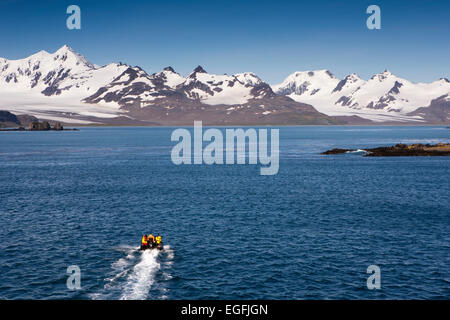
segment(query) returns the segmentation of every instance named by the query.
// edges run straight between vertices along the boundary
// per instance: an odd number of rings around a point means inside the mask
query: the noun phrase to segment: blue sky
[[[224,0],[94,1],[40,1],[0,0],[0,56],[9,59],[19,59],[41,50],[53,52],[66,43],[85,56],[93,63],[101,65],[119,61],[132,65],[139,65],[149,73],[156,72],[169,65],[184,76],[200,64],[210,73],[229,74],[248,71],[254,72],[264,80],[272,84],[280,82],[289,74],[298,70],[328,69],[341,78],[354,71],[366,79],[386,69],[401,77],[418,82],[433,81],[443,77],[450,77],[450,1],[425,1],[403,0],[379,1],[327,1],[323,0],[309,1]],[[82,30],[67,30],[66,25],[66,7],[75,3],[81,7]],[[366,26],[366,9],[372,3],[381,7],[381,30],[368,30]]]

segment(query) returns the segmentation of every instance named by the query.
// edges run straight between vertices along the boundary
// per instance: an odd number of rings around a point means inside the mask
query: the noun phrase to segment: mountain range
[[[57,121],[69,124],[119,124],[142,125],[192,125],[194,120],[203,120],[205,125],[285,125],[318,124],[425,123],[450,123],[450,82],[444,78],[431,83],[414,83],[396,76],[387,70],[365,81],[356,74],[351,74],[340,80],[327,70],[294,72],[280,84],[270,86],[256,75],[250,72],[228,75],[209,74],[200,65],[185,77],[168,67],[154,74],[148,74],[141,67],[117,63],[100,66],[92,64],[83,56],[66,45],[53,53],[42,51],[20,60],[9,60],[0,58],[0,109],[19,115],[30,115],[42,120]]]

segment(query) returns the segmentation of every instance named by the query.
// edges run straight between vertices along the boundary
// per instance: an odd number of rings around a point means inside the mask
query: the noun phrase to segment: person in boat
[[[147,239],[148,241],[148,246],[150,247],[154,247],[155,244],[155,240],[156,241],[154,236],[151,234],[150,234]]]
[[[161,235],[158,235],[156,238],[156,246],[158,246],[162,244],[162,239]]]
[[[141,250],[143,250],[147,248],[148,248],[148,238],[146,233],[142,238],[141,243]]]

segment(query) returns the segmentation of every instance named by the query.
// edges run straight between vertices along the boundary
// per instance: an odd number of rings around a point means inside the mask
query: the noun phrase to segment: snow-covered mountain
[[[396,76],[387,70],[382,73],[374,75],[370,80],[366,81],[355,74],[351,74],[340,80],[327,70],[296,72],[290,75],[280,84],[271,86],[277,94],[288,96],[296,101],[311,104],[319,111],[331,115],[356,115],[378,121],[396,120],[405,121],[424,121],[420,116],[411,116],[413,111],[421,107],[426,107],[435,99],[450,92],[450,83],[446,78],[430,83],[414,83]]]
[[[187,99],[209,105],[229,105],[246,104],[252,99],[260,99],[274,93],[262,80],[252,73],[243,73],[229,76],[224,75],[209,74],[199,65],[186,77],[181,76],[170,67],[165,68],[160,72],[150,75],[138,67],[129,68],[107,85],[101,88],[93,95],[83,100],[90,103],[107,102],[115,101],[124,107],[136,106],[145,107],[167,102],[162,100],[176,96],[180,100]]]
[[[67,122],[84,123],[92,122],[82,119],[86,117],[97,117],[107,118],[116,117],[120,107],[116,105],[88,105],[81,103],[82,99],[96,92],[98,88],[108,84],[128,67],[121,64],[112,63],[102,67],[94,66],[84,57],[66,45],[53,53],[42,51],[20,60],[8,60],[0,57],[0,108],[20,114],[29,114],[44,119]]]
[[[277,94],[284,95],[307,96],[312,97],[310,96],[326,95],[330,94],[340,81],[328,70],[319,70],[317,71],[312,71],[296,72],[290,75],[280,84],[272,87]]]
[[[53,54],[43,51],[21,60],[0,59],[0,108],[18,114],[29,114],[41,119],[71,123],[187,124],[191,124],[195,120],[203,120],[208,124],[323,124],[336,123],[334,119],[318,112],[311,106],[296,102],[289,98],[276,95],[269,85],[252,73],[243,73],[229,76],[209,74],[200,66],[184,78],[170,67],[153,74],[148,74],[140,67],[114,63],[101,67],[96,66],[67,46],[63,46]]]
[[[174,71],[171,67],[166,68],[162,71],[152,75],[148,75],[145,71],[138,67],[128,67],[118,76],[105,86],[99,88],[94,94],[82,100],[87,103],[94,104],[105,102],[108,103],[112,102],[117,104],[124,108],[136,107],[141,108],[155,103],[155,102],[166,98],[172,94],[180,83],[184,82],[185,79]]]
[[[417,109],[409,114],[412,116],[419,116],[427,121],[431,123],[450,123],[450,94],[446,94],[431,101],[430,105],[426,107],[422,107]]]
[[[224,104],[228,105],[243,104],[247,103],[250,100],[265,94],[254,90],[264,82],[253,73],[244,73],[228,76],[230,75],[221,75],[209,74],[199,65],[193,72],[189,74],[183,84],[183,90],[190,99],[197,99],[208,105],[217,105]]]
[[[2,91],[30,91],[39,92],[46,96],[59,95],[69,95],[80,94],[85,95],[95,91],[101,86],[105,85],[126,69],[126,66],[114,63],[101,67],[96,67],[85,58],[66,45],[52,54],[45,51],[41,51],[27,58],[19,60],[7,60],[0,57],[0,87]]]
[[[170,67],[165,68],[160,72],[149,75],[143,70],[138,67],[130,67],[106,86],[99,88],[95,94],[85,98],[83,102],[91,104],[104,103],[117,103],[127,116],[145,121],[169,124],[189,123],[195,120],[202,120],[210,123],[221,124],[271,124],[280,123],[284,124],[303,123],[335,123],[335,120],[317,112],[312,106],[296,102],[287,97],[276,95],[269,85],[252,73],[244,73],[233,75],[223,75],[209,74],[199,65],[187,77],[183,77]]]
[[[53,53],[42,51],[20,60],[9,60],[0,58],[0,108],[18,114],[28,114],[42,119],[74,123],[122,123],[187,124],[194,120],[203,120],[218,124],[314,124],[344,123],[349,120],[402,121],[428,122],[446,118],[447,99],[436,100],[450,93],[450,82],[444,79],[430,83],[413,83],[391,74],[388,70],[366,81],[353,73],[341,80],[327,70],[296,72],[288,77],[279,85],[270,86],[255,74],[250,72],[228,75],[209,74],[200,65],[185,77],[169,67],[150,75],[139,67],[113,63],[100,67],[89,62],[86,58],[65,45]],[[434,101],[432,113],[427,112],[429,104]]]

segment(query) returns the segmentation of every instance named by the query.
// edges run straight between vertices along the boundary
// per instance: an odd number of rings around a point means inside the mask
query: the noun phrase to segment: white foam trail
[[[144,299],[148,298],[151,287],[161,299],[167,299],[167,294],[168,290],[165,282],[173,278],[170,272],[174,257],[174,251],[169,245],[165,245],[163,251],[155,250],[139,251],[138,248],[130,246],[121,246],[112,249],[123,253],[127,255],[115,261],[111,264],[112,274],[103,280],[106,282],[101,292],[95,293],[88,295],[93,299],[117,299],[118,296],[121,299]],[[159,272],[161,272],[161,283],[154,283],[158,277]],[[159,256],[163,257],[159,263]]]
[[[120,299],[123,300],[141,300],[146,298],[153,283],[154,282],[155,274],[160,268],[160,263],[156,260],[160,250],[146,250],[141,253],[141,261],[133,267],[131,274],[129,274]]]
[[[94,293],[89,295],[93,300],[100,299],[106,299],[111,298],[111,294],[116,290],[120,289],[120,283],[118,286],[117,281],[124,277],[131,271],[130,267],[135,263],[136,259],[137,248],[130,246],[121,246],[112,249],[114,250],[126,253],[126,256],[112,263],[111,267],[115,274],[103,280],[107,283],[104,286],[103,291],[98,293]]]
[[[135,256],[136,250],[136,248],[132,247],[123,247],[125,253],[127,253],[127,256],[116,261],[111,264],[112,269],[116,272],[114,276],[104,279],[109,283],[105,284],[105,288],[111,287],[116,280],[124,276],[129,272],[129,268],[134,262],[136,258]]]

